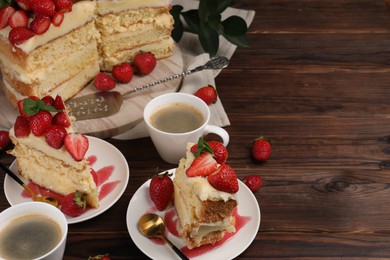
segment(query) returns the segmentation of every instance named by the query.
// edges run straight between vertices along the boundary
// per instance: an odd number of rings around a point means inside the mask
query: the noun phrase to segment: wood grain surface
[[[226,128],[230,135],[228,163],[234,168],[239,178],[254,174],[262,175],[264,185],[255,195],[260,206],[262,215],[260,228],[254,242],[236,259],[390,259],[390,253],[390,17],[389,13],[390,1],[376,0],[242,0],[233,2],[235,7],[256,10],[256,15],[248,33],[250,48],[238,48],[231,60],[229,67],[221,72],[216,79],[220,97],[232,125]],[[125,217],[128,204],[134,193],[158,168],[169,169],[173,167],[160,159],[150,139],[145,138],[129,141],[106,139],[121,151],[128,161],[131,173],[130,182],[123,196],[110,210],[91,220],[70,226],[64,259],[86,259],[90,255],[110,253],[113,259],[148,259],[134,244],[127,231]],[[256,163],[250,156],[252,140],[262,134],[272,139],[273,151],[270,160],[265,163]],[[0,210],[9,207],[3,192],[0,188]],[[14,159],[2,151],[0,161],[9,165]],[[0,178],[1,187],[4,178]]]

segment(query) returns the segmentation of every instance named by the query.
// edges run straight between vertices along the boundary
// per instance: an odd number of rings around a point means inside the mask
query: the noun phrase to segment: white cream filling
[[[232,224],[232,217],[227,217],[229,218],[225,218],[223,221],[212,223],[213,224],[205,223],[201,224],[198,228],[192,230],[191,235],[191,236],[198,244],[203,238],[203,237],[212,232],[224,230],[228,232],[235,232],[235,228]]]
[[[101,15],[107,14],[108,13],[119,12],[128,10],[132,9],[136,9],[146,7],[165,7],[171,5],[171,0],[97,0],[97,13]]]
[[[96,2],[94,1],[81,1],[74,4],[72,8],[72,12],[64,13],[64,19],[61,25],[58,27],[51,25],[48,30],[43,34],[34,36],[16,47],[22,50],[26,53],[29,53],[36,48],[47,43],[52,40],[62,36],[77,28],[81,27],[81,26],[95,18]],[[10,26],[8,26],[0,31],[0,35],[8,40],[8,36],[11,29]]]

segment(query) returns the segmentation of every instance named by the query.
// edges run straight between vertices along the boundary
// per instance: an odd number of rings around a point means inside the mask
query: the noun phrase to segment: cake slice
[[[174,183],[174,204],[178,217],[180,235],[189,249],[207,244],[213,244],[222,239],[225,232],[235,232],[235,218],[232,212],[237,205],[236,195],[235,194],[238,190],[238,182],[235,174],[227,164],[219,165],[209,153],[203,151],[197,159],[191,149],[194,144],[188,143],[186,157],[181,159],[175,174]],[[218,183],[215,180],[219,178],[221,173],[227,169],[232,173],[230,180],[227,185]],[[226,185],[227,189],[222,188]]]
[[[15,147],[9,153],[15,156],[17,160],[17,167],[20,174],[27,179],[44,188],[65,196],[77,190],[87,195],[87,204],[94,208],[99,207],[98,191],[95,182],[91,173],[91,168],[85,156],[88,146],[88,140],[85,136],[75,133],[72,124],[72,119],[68,117],[61,99],[57,95],[55,106],[59,112],[53,112],[47,113],[47,109],[54,111],[52,106],[42,108],[42,104],[39,105],[39,112],[34,115],[29,115],[26,111],[26,106],[36,108],[36,103],[42,101],[35,98],[29,99],[27,103],[22,100],[24,107],[20,116],[17,117],[15,124],[9,131],[9,136]],[[57,114],[61,114],[61,119]]]

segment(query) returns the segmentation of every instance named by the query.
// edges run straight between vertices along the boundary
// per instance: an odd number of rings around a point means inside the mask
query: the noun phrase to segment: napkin
[[[182,53],[183,61],[183,69],[186,70],[191,69],[204,64],[210,59],[209,54],[204,52],[199,42],[197,35],[185,32],[178,45]],[[215,78],[220,72],[220,70],[203,70],[203,71],[191,74],[184,77],[179,92],[189,93],[193,93],[202,86],[210,84],[218,88],[215,84]],[[209,124],[224,127],[230,125],[230,122],[222,104],[222,101],[218,98],[217,102],[209,106],[211,113]],[[146,137],[149,136],[146,127],[145,122],[141,121],[140,123],[131,129],[119,135],[112,137],[112,138],[120,140],[128,140]],[[253,10],[245,10],[233,8],[227,8],[222,14],[222,20],[232,15],[236,15],[242,17],[246,22],[248,27],[252,23],[255,13]],[[220,35],[220,42],[219,49],[216,56],[224,56],[228,58],[232,57],[237,47],[236,45],[230,43]],[[199,1],[191,0],[173,0],[172,5],[180,5],[183,7],[183,11],[191,9],[198,9]]]

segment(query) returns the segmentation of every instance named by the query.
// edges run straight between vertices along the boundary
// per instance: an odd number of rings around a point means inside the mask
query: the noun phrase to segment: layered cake
[[[59,112],[41,113],[46,115],[37,115],[29,116],[23,113],[16,120],[15,125],[9,130],[9,136],[15,147],[9,153],[15,156],[17,160],[17,167],[20,174],[27,179],[40,186],[65,196],[77,190],[87,195],[87,203],[92,207],[96,208],[99,206],[98,191],[96,184],[91,173],[91,168],[85,156],[85,151],[82,151],[88,143],[85,143],[86,137],[76,133],[72,125],[72,119],[66,116],[58,120],[57,113],[66,113],[66,111]],[[63,136],[57,134],[62,129],[56,129],[53,125],[65,128]],[[41,129],[46,117],[49,121],[42,131]],[[48,132],[51,127],[55,131],[49,136]],[[64,140],[71,137],[69,144]]]
[[[52,23],[46,32],[40,34],[35,33],[26,37],[18,35],[17,39],[27,37],[22,41],[13,42],[10,38],[11,24],[0,30],[0,68],[2,72],[3,88],[9,101],[16,107],[16,101],[32,95],[42,98],[47,95],[55,96],[59,92],[65,102],[83,89],[95,76],[100,70],[111,71],[112,67],[125,61],[130,62],[138,51],[151,52],[159,59],[167,57],[173,53],[174,43],[170,35],[173,25],[173,20],[169,13],[171,6],[171,0],[138,0],[134,1],[124,0],[99,0],[97,1],[77,1],[65,11],[61,11],[64,15],[62,22],[55,27]],[[36,14],[34,13],[29,19],[29,29]],[[2,14],[0,10],[0,27]],[[51,1],[55,4],[58,0]]]
[[[211,185],[208,177],[219,174],[227,169],[232,172],[230,167],[224,164],[222,165],[216,163],[212,157],[196,158],[191,150],[192,144],[188,144],[186,157],[181,159],[175,174],[174,183],[174,205],[178,216],[180,236],[190,249],[196,247],[207,244],[213,244],[222,239],[225,232],[235,232],[235,218],[232,213],[237,204],[236,196],[235,194],[238,190],[238,182],[235,173],[231,173],[233,180],[228,183],[235,187],[228,187],[226,191],[222,191],[215,185]],[[194,167],[212,169],[207,173],[195,174],[191,173]],[[202,163],[195,162],[202,159]]]

